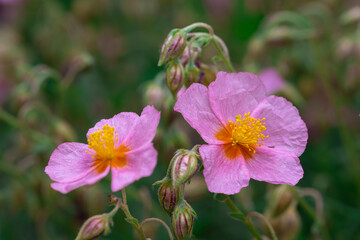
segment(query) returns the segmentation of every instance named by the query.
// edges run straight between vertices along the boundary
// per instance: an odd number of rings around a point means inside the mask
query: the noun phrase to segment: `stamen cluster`
[[[258,119],[250,117],[250,112],[244,114],[244,116],[240,115],[235,116],[237,122],[229,121],[229,126],[231,130],[231,136],[232,134],[231,140],[233,146],[240,145],[247,148],[251,152],[255,153],[255,147],[265,145],[262,143],[258,143],[268,137],[261,133],[266,130],[265,124],[264,120],[266,118]]]
[[[114,128],[115,127],[110,127],[107,123],[107,125],[103,126],[102,130],[97,131],[93,133],[89,134],[88,143],[88,147],[96,152],[97,159],[98,158],[111,160],[114,156],[115,151],[114,140],[114,134],[116,138],[116,132]]]

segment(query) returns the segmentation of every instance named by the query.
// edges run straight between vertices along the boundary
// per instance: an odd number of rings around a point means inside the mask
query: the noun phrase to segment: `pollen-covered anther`
[[[107,124],[97,131],[93,133],[90,134],[88,140],[88,144],[89,148],[95,151],[97,155],[94,155],[94,157],[111,160],[114,156],[115,151],[114,138],[114,134],[116,139],[117,139],[117,135],[115,130],[114,127],[111,127]]]
[[[104,171],[108,165],[119,168],[125,167],[127,163],[126,154],[130,149],[123,145],[115,146],[118,141],[118,137],[114,127],[110,127],[109,125],[102,126],[102,128],[95,132],[90,134],[88,140],[88,148],[94,150],[94,152],[90,152],[95,160],[93,166],[100,172]]]
[[[232,146],[239,145],[243,146],[249,150],[249,152],[255,153],[255,147],[265,145],[259,141],[263,141],[266,137],[262,132],[266,130],[264,119],[266,118],[258,119],[250,117],[250,112],[243,115],[245,116],[239,115],[236,116],[236,122],[229,121],[229,126],[231,130],[231,136]]]

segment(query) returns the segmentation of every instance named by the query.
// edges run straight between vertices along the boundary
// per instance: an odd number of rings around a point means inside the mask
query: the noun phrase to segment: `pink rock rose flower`
[[[88,144],[79,143],[73,142],[60,144],[54,151],[51,156],[45,171],[54,182],[50,185],[54,189],[65,194],[78,187],[89,184],[93,184],[106,176],[110,170],[112,175],[111,188],[113,192],[118,191],[138,179],[151,175],[156,164],[157,158],[157,152],[154,148],[152,143],[160,117],[160,113],[152,106],[148,106],[143,109],[141,116],[131,112],[122,112],[109,119],[104,119],[99,122],[92,128],[87,133]]]
[[[269,95],[275,93],[279,91],[283,88],[285,87],[285,82],[284,80],[276,69],[272,68],[265,68],[267,69],[263,69],[259,74],[259,76],[265,86],[266,90]]]
[[[203,172],[209,191],[216,193],[235,194],[248,185],[250,178],[275,184],[286,184],[295,185],[303,176],[303,171],[298,157],[303,153],[307,142],[308,135],[306,126],[300,117],[298,111],[292,104],[282,97],[271,96],[267,97],[264,85],[256,75],[249,73],[231,73],[219,72],[215,81],[210,84],[208,88],[200,84],[192,84],[179,98],[174,109],[182,114],[185,120],[198,132],[208,145],[202,145],[199,150],[204,166]]]

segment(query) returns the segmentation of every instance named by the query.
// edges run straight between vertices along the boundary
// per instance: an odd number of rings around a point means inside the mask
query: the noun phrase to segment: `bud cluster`
[[[202,49],[208,44],[212,37],[212,32],[207,33],[201,32],[189,32],[199,26],[193,25],[195,26],[189,26],[182,29],[173,29],[166,38],[161,48],[159,61],[158,64],[160,66],[166,64],[166,83],[174,98],[183,86],[187,88],[193,83],[200,83],[207,86],[213,81],[215,80],[217,71],[215,66],[210,64],[205,64],[200,61],[200,54],[202,53]]]
[[[163,180],[159,181],[161,184],[158,191],[159,200],[164,210],[170,215],[173,229],[176,239],[183,239],[187,236],[191,237],[194,221],[194,217],[196,217],[196,213],[184,199],[183,195],[185,184],[190,181],[191,177],[198,171],[199,167],[198,155],[196,152],[196,146],[191,150],[178,150],[172,159],[170,163],[167,175]]]

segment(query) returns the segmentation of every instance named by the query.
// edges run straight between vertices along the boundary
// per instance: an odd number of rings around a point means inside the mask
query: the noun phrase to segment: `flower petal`
[[[149,143],[144,146],[135,150],[130,151],[126,153],[127,166],[120,168],[116,168],[112,167],[111,169],[112,177],[111,188],[113,192],[118,191],[123,188],[135,181],[143,177],[146,177],[151,175],[155,167],[157,159],[157,152],[153,147],[152,143]]]
[[[73,181],[69,182],[56,182],[51,184],[51,187],[56,190],[64,194],[65,194],[71,191],[76,188],[86,185],[94,184],[98,181],[106,176],[109,172],[110,167],[108,166],[102,173],[98,173],[95,168],[88,172],[88,174]]]
[[[159,123],[160,117],[160,112],[156,110],[153,106],[146,106],[143,110],[140,117],[136,122],[126,138],[125,138],[123,142],[128,148],[133,149],[141,147],[146,144],[151,142],[153,139],[155,135],[157,127]]]
[[[228,123],[229,120],[234,121],[236,115],[249,112],[256,107],[261,100],[266,97],[266,93],[264,85],[256,75],[249,73],[231,73],[219,72],[215,81],[209,85],[209,98],[211,107],[216,116],[221,120],[224,125]]]
[[[102,130],[103,126],[107,125],[107,123],[110,127],[114,127],[117,134],[118,142],[119,146],[127,136],[132,129],[136,122],[138,121],[139,117],[136,113],[130,112],[123,112],[116,115],[109,119],[103,119],[97,123],[96,123],[94,127],[89,129],[87,133],[87,137],[88,139],[90,134],[100,130]]]
[[[49,161],[48,165],[45,169],[45,171],[49,176],[53,180],[59,182],[50,184],[54,189],[59,191],[63,193],[66,193],[80,186],[88,184],[92,184],[96,182],[107,174],[109,170],[109,167],[99,174],[98,170],[94,166],[94,160],[91,154],[85,152],[89,150],[86,144],[78,143],[72,142],[74,143],[64,143],[58,146],[52,154]]]
[[[301,166],[300,161],[296,155],[292,153],[285,151],[277,149],[273,149],[265,147],[259,147],[253,155],[253,158],[247,161],[247,166],[250,173],[250,177],[256,180],[260,181],[264,181],[275,184],[288,184],[294,186],[303,176],[303,170]]]
[[[265,146],[271,146],[276,149],[292,152],[299,156],[302,154],[306,146],[308,137],[307,128],[300,116],[298,110],[287,100],[281,97],[269,96],[258,105],[251,114],[252,117],[259,118],[265,118],[266,130],[262,133],[265,135],[269,135],[269,137],[265,138],[263,142]]]
[[[174,110],[181,113],[186,121],[190,124],[190,126],[196,130],[207,143],[218,144],[223,143],[215,138],[216,133],[224,127],[219,120],[214,114],[210,106],[208,98],[208,89],[204,85],[198,84],[192,84],[184,93],[180,95],[174,107]]]
[[[277,92],[282,89],[285,85],[285,81],[284,80],[279,73],[275,68],[266,68],[259,73],[259,76],[263,83],[266,89],[266,90],[269,95]]]
[[[210,192],[219,193],[229,194],[233,194],[237,193],[244,187],[248,186],[250,178],[249,172],[246,166],[245,161],[242,157],[238,157],[234,159],[227,159],[224,153],[224,145],[202,145],[199,149],[202,160],[203,158],[204,169],[203,173],[205,178],[206,183]]]

